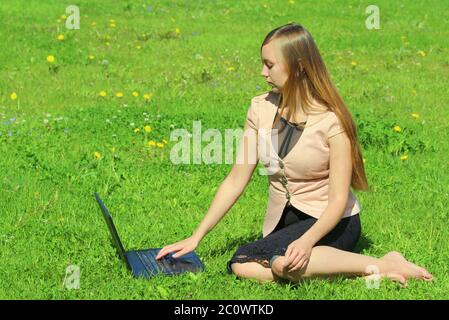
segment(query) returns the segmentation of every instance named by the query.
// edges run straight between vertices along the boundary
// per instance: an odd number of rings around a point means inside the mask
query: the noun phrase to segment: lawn
[[[380,29],[370,30],[365,27],[367,1],[219,1],[146,1],[78,0],[75,4],[80,8],[80,29],[66,29],[67,2],[52,0],[3,0],[0,4],[0,149],[0,299],[428,299],[447,299],[449,290],[448,198],[449,194],[449,78],[449,6],[447,1],[430,0],[423,4],[413,1],[375,1],[380,10]],[[433,283],[410,281],[406,289],[384,280],[378,289],[369,288],[363,279],[312,280],[301,284],[260,284],[251,280],[242,280],[226,273],[226,263],[238,247],[259,237],[267,200],[267,177],[255,172],[245,192],[214,230],[207,235],[196,250],[206,265],[206,272],[172,277],[156,277],[149,280],[134,279],[117,257],[93,194],[97,191],[111,211],[119,233],[127,249],[161,247],[191,235],[206,213],[219,186],[233,164],[172,164],[169,151],[178,143],[169,139],[173,130],[183,128],[192,133],[194,121],[201,121],[202,131],[213,128],[224,134],[225,130],[242,128],[251,98],[269,89],[261,75],[260,44],[269,31],[290,21],[302,23],[314,36],[332,78],[353,116],[357,126],[371,192],[354,192],[361,203],[362,238],[357,247],[361,253],[377,257],[393,250],[400,251],[408,259],[427,268],[434,276]],[[74,265],[80,269],[79,289],[68,289],[64,282],[67,267]]]

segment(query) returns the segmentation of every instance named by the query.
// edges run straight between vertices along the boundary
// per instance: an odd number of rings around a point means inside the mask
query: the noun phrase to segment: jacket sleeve
[[[258,117],[256,107],[258,101],[255,97],[251,100],[251,104],[247,111],[246,121],[251,128],[257,130],[258,128]]]
[[[257,98],[253,98],[251,101],[251,104],[247,111],[246,118],[246,124],[250,127],[244,132],[238,148],[237,157],[236,161],[240,164],[247,163],[256,164],[259,160],[257,139],[259,123],[257,111]],[[243,140],[247,141],[245,144]]]
[[[334,112],[331,112],[330,116],[330,123],[327,136],[328,139],[336,135],[345,131],[343,127],[340,124],[340,122],[337,116]]]

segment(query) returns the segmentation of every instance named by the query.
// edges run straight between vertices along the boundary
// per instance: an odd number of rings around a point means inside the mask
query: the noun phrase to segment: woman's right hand
[[[190,237],[185,239],[181,241],[163,247],[158,253],[155,259],[159,259],[163,257],[167,254],[170,253],[175,252],[177,253],[171,256],[174,258],[178,258],[194,250],[198,246],[200,241],[197,237],[192,236]]]

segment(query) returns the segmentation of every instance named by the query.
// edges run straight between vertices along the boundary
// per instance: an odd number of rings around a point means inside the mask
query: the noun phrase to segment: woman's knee
[[[233,273],[237,276],[247,278],[259,278],[264,271],[263,266],[258,263],[254,262],[236,263],[236,262],[231,264],[231,269]]]
[[[280,256],[277,258],[272,262],[271,269],[274,274],[280,277],[282,277],[284,274],[284,256]]]
[[[283,261],[284,256],[279,256],[277,259],[272,262],[271,267],[271,272],[272,270],[274,274],[278,275],[278,276],[282,274],[283,270],[284,259]]]
[[[247,269],[247,268],[244,263],[232,263],[231,266],[232,271],[236,276],[243,277],[245,276]]]
[[[277,259],[272,262],[271,271],[272,269],[273,274],[282,279],[292,281],[298,281],[303,278],[307,277],[305,273],[296,269],[294,272],[290,272],[284,267],[285,257],[286,256],[279,256]]]

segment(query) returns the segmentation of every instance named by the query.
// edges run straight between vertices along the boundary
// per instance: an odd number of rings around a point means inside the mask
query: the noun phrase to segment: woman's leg
[[[257,279],[261,282],[276,281],[284,279],[296,282],[303,278],[322,277],[330,277],[336,275],[357,276],[362,276],[367,275],[367,267],[371,265],[376,265],[380,273],[392,272],[392,263],[367,256],[360,255],[345,251],[326,246],[318,246],[313,248],[310,260],[304,272],[295,271],[291,273],[284,269],[284,256],[281,256],[273,262],[272,268],[267,268],[256,262],[236,263],[231,264],[232,271],[237,277]]]
[[[323,277],[342,275],[351,277],[356,276],[366,276],[375,273],[395,279],[403,283],[410,278],[416,278],[426,280],[431,280],[431,274],[424,269],[405,261],[401,262],[399,258],[395,258],[388,254],[382,258],[376,258],[334,248],[327,246],[317,246],[312,249],[311,257],[308,264],[304,270],[297,270],[290,272],[284,268],[285,257],[281,256],[275,260],[272,266],[273,273],[279,277],[288,280],[296,282],[304,278]]]
[[[280,255],[284,253],[288,244],[307,231],[312,225],[317,220],[304,214],[297,213],[293,207],[285,206],[282,216],[278,224],[271,234],[254,242],[241,246],[236,252],[231,260],[230,268],[234,274],[239,277],[256,279],[262,282],[284,280],[275,274],[269,266],[269,259],[274,255]],[[251,262],[251,258],[253,261],[256,257],[261,263],[256,262]],[[247,256],[250,257],[249,261],[240,258]],[[285,247],[282,251],[278,249]]]
[[[233,272],[236,276],[244,278],[256,279],[260,282],[270,282],[282,280],[280,277],[273,273],[272,268],[267,268],[260,264],[256,262],[248,262],[244,263],[232,263],[231,266]]]

